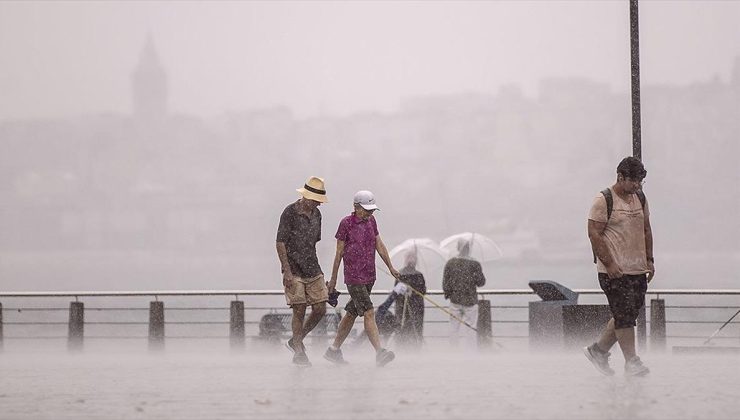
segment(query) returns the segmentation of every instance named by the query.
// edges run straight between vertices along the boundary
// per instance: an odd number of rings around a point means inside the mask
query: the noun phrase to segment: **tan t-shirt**
[[[607,209],[605,197],[600,193],[596,196],[589,213],[589,219],[598,222],[607,223],[604,233],[604,237],[606,245],[618,266],[624,274],[642,274],[648,272],[646,254],[646,249],[644,229],[644,218],[649,215],[648,202],[645,203],[644,214],[641,202],[636,194],[631,194],[626,201],[621,198],[612,190],[613,206],[611,217],[607,220]],[[607,273],[606,269],[602,262],[597,260],[597,269],[599,273]]]

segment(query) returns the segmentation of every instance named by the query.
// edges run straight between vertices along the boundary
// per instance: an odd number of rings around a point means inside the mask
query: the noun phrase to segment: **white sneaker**
[[[611,369],[609,365],[610,352],[603,352],[599,351],[594,348],[595,345],[583,347],[583,351],[585,355],[597,369],[603,374],[607,376],[613,376],[615,372]]]
[[[650,371],[648,367],[643,364],[641,360],[638,356],[633,356],[630,360],[626,361],[625,366],[625,376],[643,376],[648,375]]]

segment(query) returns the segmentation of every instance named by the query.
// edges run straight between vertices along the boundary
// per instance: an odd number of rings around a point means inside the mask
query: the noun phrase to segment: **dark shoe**
[[[615,372],[611,369],[609,365],[609,361],[610,353],[601,351],[601,350],[596,348],[596,344],[582,348],[585,355],[598,370],[603,374],[607,376],[613,376]]]
[[[634,356],[629,360],[625,364],[625,376],[643,376],[648,375],[650,371],[648,367],[644,365],[638,356]]]
[[[323,357],[327,360],[333,363],[338,364],[346,364],[349,363],[345,361],[341,349],[333,350],[330,346],[325,353]]]
[[[303,367],[308,367],[312,366],[312,365],[305,352],[296,352],[293,357],[293,363],[296,365]]]
[[[376,359],[376,363],[378,367],[382,367],[391,362],[395,358],[395,354],[391,351],[384,349],[382,349],[377,352]]]
[[[296,353],[296,349],[293,344],[293,338],[291,337],[285,344],[286,346],[291,352]],[[305,353],[305,347],[301,342],[300,351],[301,351]]]

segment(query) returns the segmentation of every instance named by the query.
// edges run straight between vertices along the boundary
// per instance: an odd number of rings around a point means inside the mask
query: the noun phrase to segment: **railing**
[[[6,340],[66,339],[70,348],[79,348],[85,339],[134,338],[148,339],[150,347],[161,347],[165,338],[228,338],[233,345],[242,345],[247,337],[258,337],[246,334],[246,327],[260,325],[258,320],[245,317],[245,313],[255,314],[259,311],[277,312],[279,308],[276,304],[246,306],[242,298],[282,298],[283,290],[154,290],[150,291],[114,291],[0,292],[0,345]],[[707,317],[708,312],[724,311],[731,314],[740,307],[736,299],[730,304],[698,305],[694,303],[666,306],[664,298],[728,297],[732,298],[740,296],[740,289],[650,289],[647,295],[654,297],[646,307],[650,312],[650,321],[644,315],[638,326],[638,338],[644,344],[647,325],[650,325],[651,346],[658,348],[665,347],[666,338],[687,339],[706,339],[711,331],[697,331],[697,326],[721,326],[729,317],[724,314]],[[515,297],[531,299],[535,293],[528,289],[480,289],[482,315],[479,319],[479,340],[494,337],[501,339],[525,339],[529,336],[516,327],[528,324],[528,319],[520,316],[503,316],[513,313],[517,314],[528,308],[528,304],[499,302]],[[195,297],[234,297],[229,306],[167,306],[168,313],[196,312],[200,315],[194,320],[165,320],[165,303],[161,298],[190,300]],[[228,335],[165,335],[165,324],[177,327],[228,327]],[[85,335],[85,327],[93,328],[104,327],[107,333],[111,328],[140,328],[147,325],[148,335],[112,335],[108,334]],[[118,302],[122,298],[153,298],[148,307],[113,305],[111,300]],[[666,318],[666,310],[701,311],[702,316],[689,315],[687,319]],[[85,313],[105,313],[118,312],[114,320],[85,320]],[[603,305],[603,292],[598,289],[575,289],[579,295],[600,298]],[[38,329],[57,328],[67,324],[67,335],[55,335],[31,330]],[[666,324],[689,327],[688,333],[667,335]],[[48,306],[49,299],[73,298],[68,307]],[[447,323],[447,316],[426,317],[425,324],[431,325]],[[148,322],[122,315],[148,311]],[[85,301],[103,299],[103,306],[85,308]],[[56,319],[52,314],[68,311],[69,317],[67,321]],[[44,315],[41,319],[27,320],[22,317],[26,314]],[[27,301],[41,299],[46,305],[29,306]],[[427,296],[437,297],[443,294],[441,290],[429,290]],[[4,326],[23,334],[4,335]],[[23,304],[5,307],[1,304],[9,300]],[[372,295],[387,295],[389,290],[374,290]],[[425,338],[440,338],[445,336],[425,333]],[[717,336],[718,341],[737,337]],[[489,298],[496,299],[497,305],[491,305]],[[228,318],[220,313],[229,310]],[[429,305],[427,311],[434,307]]]

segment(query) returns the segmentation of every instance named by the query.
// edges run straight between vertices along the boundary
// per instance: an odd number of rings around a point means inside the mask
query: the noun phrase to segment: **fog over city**
[[[274,237],[282,209],[298,197],[296,191],[311,174],[325,178],[330,203],[321,206],[323,227],[318,257],[325,272],[331,269],[337,223],[350,212],[353,192],[370,189],[377,196],[379,233],[390,248],[408,238],[427,237],[438,240],[463,231],[479,232],[497,241],[504,258],[485,266],[490,288],[525,288],[528,279],[552,279],[573,287],[597,288],[586,230],[587,212],[596,193],[614,182],[617,162],[631,153],[629,5],[624,1],[478,2],[39,2],[0,2],[0,288],[7,290],[270,289],[281,287]],[[648,171],[646,186],[655,241],[656,281],[661,287],[731,287],[740,261],[740,221],[734,216],[740,204],[737,133],[740,126],[740,1],[642,1],[640,7],[643,160]],[[437,273],[428,276],[429,288],[440,288]]]

